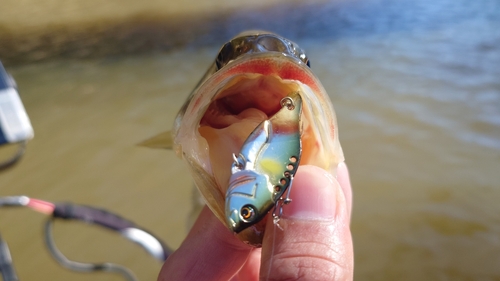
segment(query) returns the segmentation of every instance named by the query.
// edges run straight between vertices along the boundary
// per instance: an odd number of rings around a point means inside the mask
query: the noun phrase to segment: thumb
[[[283,206],[283,214],[279,222],[280,229],[273,224],[272,217],[268,220],[262,248],[261,280],[353,280],[353,249],[351,235],[349,227],[349,208],[342,188],[337,180],[323,169],[313,166],[301,166],[296,174],[290,196],[292,202],[288,205]],[[344,190],[351,190],[348,185]]]

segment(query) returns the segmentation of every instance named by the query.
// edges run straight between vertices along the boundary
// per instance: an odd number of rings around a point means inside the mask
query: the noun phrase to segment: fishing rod
[[[17,281],[19,280],[16,274],[12,261],[12,259],[8,245],[2,238],[0,234],[0,272],[4,281]]]
[[[165,261],[172,252],[170,248],[157,237],[150,232],[130,221],[110,211],[90,206],[67,203],[55,203],[43,200],[31,198],[26,196],[10,196],[6,197],[0,197],[0,207],[27,207],[35,211],[49,216],[45,224],[44,229],[45,243],[49,252],[56,261],[62,266],[68,269],[79,272],[112,272],[120,274],[128,281],[138,281],[132,271],[125,267],[117,264],[109,263],[86,263],[73,261],[69,259],[57,248],[52,234],[53,224],[56,219],[74,220],[97,225],[118,233],[129,240],[136,243],[146,250],[150,255],[161,262]],[[18,281],[14,268],[8,245],[0,236],[0,272],[4,281]]]
[[[82,221],[88,224],[94,224],[118,233],[129,240],[138,244],[156,259],[163,263],[173,251],[158,238],[150,232],[130,221],[110,211],[90,206],[67,203],[56,203],[24,196],[9,196],[0,198],[0,207],[27,207],[38,212],[49,216],[44,227],[45,243],[50,254],[60,265],[68,269],[79,272],[114,272],[120,274],[128,281],[137,281],[132,271],[121,265],[110,263],[86,263],[69,260],[57,247],[52,234],[54,221],[58,219]],[[0,172],[13,167],[23,156],[27,141],[33,138],[34,134],[30,121],[19,95],[17,86],[12,76],[8,74],[0,61],[0,145],[18,145],[17,151],[5,161],[0,161]],[[19,281],[16,273],[8,245],[0,235],[0,271],[3,281]]]

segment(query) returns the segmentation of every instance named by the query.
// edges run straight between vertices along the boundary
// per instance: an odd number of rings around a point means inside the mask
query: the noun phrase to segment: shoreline
[[[32,23],[21,26],[7,26],[5,20],[0,20],[0,60],[7,66],[25,64],[59,58],[96,58],[119,55],[139,54],[149,52],[162,52],[198,43],[206,45],[218,44],[242,31],[250,29],[263,29],[283,33],[287,35],[304,33],[299,26],[313,16],[315,11],[335,2],[316,1],[309,3],[301,3],[297,1],[285,2],[277,0],[266,4],[259,2],[251,7],[247,5],[240,8],[233,7],[217,10],[213,8],[206,12],[192,8],[193,12],[182,11],[177,13],[171,11],[141,12],[125,16],[95,17],[89,21],[47,22],[43,25],[37,26]]]

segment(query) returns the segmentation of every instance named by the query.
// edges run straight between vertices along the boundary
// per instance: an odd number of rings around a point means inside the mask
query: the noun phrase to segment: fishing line
[[[274,255],[276,244],[276,232],[277,224],[273,223],[273,238],[272,242],[271,255],[269,263],[268,271],[267,274],[266,281],[269,280],[270,273],[272,269],[273,259],[274,261]]]
[[[27,142],[25,141],[21,142],[20,141],[18,149],[15,154],[8,159],[0,163],[0,171],[9,169],[10,168],[17,164],[18,162],[24,154],[26,149],[26,146]]]
[[[48,249],[51,254],[56,261],[62,266],[66,268],[74,271],[83,272],[96,272],[100,271],[117,273],[121,275],[128,281],[137,281],[137,279],[131,270],[123,266],[117,264],[111,263],[86,263],[78,262],[70,260],[63,254],[58,249],[55,243],[52,233],[52,226],[54,218],[49,218],[46,222],[44,230],[45,232],[45,241]]]
[[[54,203],[38,199],[30,198],[26,196],[8,196],[6,197],[0,197],[0,207],[27,207],[35,211],[49,216],[44,228],[45,240],[48,250],[56,261],[62,266],[74,271],[83,272],[92,272],[101,271],[119,273],[128,281],[135,281],[137,280],[133,273],[125,267],[120,265],[109,263],[85,263],[69,260],[56,246],[52,233],[53,224],[54,220],[59,219],[83,221],[88,224],[98,225],[119,233],[120,235],[141,246],[152,256],[163,263],[173,251],[161,241],[161,240],[145,229],[138,226],[134,223],[112,212],[94,207],[69,203]],[[8,251],[7,244],[0,238],[0,272],[3,276],[3,280],[8,281],[12,281],[17,280],[12,265],[12,260]]]
[[[283,214],[283,206],[289,204],[293,201],[290,197],[291,190],[294,177],[292,174],[290,177],[290,182],[285,199],[281,198],[277,201],[274,209],[272,214],[273,218],[273,235],[272,246],[270,264],[268,271],[267,280],[269,279],[269,275],[271,271],[273,259],[274,259],[274,253],[276,245],[276,228],[278,228],[282,231],[284,231],[283,227],[281,227],[279,223],[281,218]],[[278,214],[276,214],[276,213],[278,209]]]

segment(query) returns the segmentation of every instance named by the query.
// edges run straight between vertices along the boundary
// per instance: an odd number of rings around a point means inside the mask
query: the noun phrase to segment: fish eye
[[[310,68],[311,66],[310,61],[304,52],[300,49],[299,50],[297,50],[301,53],[298,56],[299,59],[303,62]]]
[[[244,222],[251,222],[255,217],[255,211],[253,206],[249,205],[246,205],[241,208],[240,215]]]
[[[233,47],[231,42],[228,42],[221,48],[217,57],[216,62],[217,69],[220,69],[229,62],[229,60],[233,59],[234,53]]]

